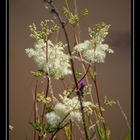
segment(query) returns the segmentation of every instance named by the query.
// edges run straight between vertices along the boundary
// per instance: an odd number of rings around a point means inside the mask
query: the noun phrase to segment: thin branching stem
[[[128,121],[128,119],[124,111],[123,110],[122,106],[121,106],[119,101],[117,99],[117,104],[125,120],[127,126],[130,132],[130,129],[131,131],[130,125]]]
[[[62,127],[61,127],[56,131],[54,133],[51,137],[50,140],[54,140],[53,139],[57,133],[69,124],[68,122],[67,124],[66,124]]]
[[[36,122],[37,118],[37,106],[36,108],[37,104],[36,101],[37,93],[37,89],[38,81],[37,79],[35,86],[34,95],[33,93],[34,106],[34,122]],[[34,135],[33,139],[36,140],[36,130],[34,128]]]
[[[51,8],[51,10],[56,16],[57,17],[60,24],[62,28],[65,35],[66,40],[68,48],[68,52],[71,58],[72,54],[71,51],[70,47],[71,49],[68,36],[65,26],[65,23],[60,16],[60,15],[54,4],[51,2],[49,4]],[[72,59],[70,59],[71,66],[73,75],[73,77],[77,90],[78,88],[78,82],[77,81],[75,72],[74,67],[74,63]]]
[[[52,9],[53,13],[55,13],[60,23],[65,35],[66,41],[68,45],[68,50],[70,57],[72,56],[71,49],[70,50],[70,45],[68,35],[66,30],[65,25],[60,16],[58,11],[57,11],[55,6],[51,3],[49,3]],[[85,122],[85,118],[83,108],[82,101],[80,97],[79,98],[81,109],[82,117],[84,129],[86,138],[86,140],[89,140],[87,131]],[[74,80],[77,91],[79,87],[78,84],[76,77],[76,76],[74,68],[74,64],[73,59],[70,59],[71,66]]]
[[[78,82],[79,83],[84,79],[88,72],[90,67],[90,65],[88,65],[88,67],[84,75],[83,76]],[[72,92],[75,90],[76,86],[74,88],[73,86]],[[70,95],[72,94],[68,95],[69,98]]]
[[[70,11],[69,5],[67,0],[65,0],[65,3],[68,10]]]
[[[90,65],[89,64],[87,70],[86,70],[84,75],[83,76],[78,82],[79,83],[86,77],[90,67]]]
[[[60,126],[58,128],[51,137],[50,140],[53,140],[54,136],[62,129],[70,123],[66,123],[63,127],[60,127],[61,125],[69,115],[71,113],[69,112],[62,120],[59,124],[58,126]]]
[[[45,103],[43,106],[42,116],[41,114],[41,121],[43,125],[45,111],[46,105]],[[46,76],[47,80],[47,87],[45,95],[46,98],[48,96],[49,88],[49,78],[47,77]]]
[[[96,93],[97,101],[99,106],[99,110],[102,117],[104,118],[103,112],[102,112],[100,100],[98,88],[97,84],[96,73],[96,66],[94,63],[94,73],[95,73],[94,77],[90,74],[94,84]],[[105,123],[103,121],[103,126],[105,134],[105,140],[107,139],[107,135]]]
[[[58,19],[61,26],[65,35],[66,40],[68,48],[68,52],[71,58],[72,56],[71,49],[69,40],[67,32],[65,27],[65,23],[60,16],[59,12],[58,11],[52,1],[49,1],[48,4],[49,4],[51,8],[51,12],[55,14]],[[86,140],[89,140],[87,131],[85,121],[85,117],[83,107],[82,100],[80,96],[78,96],[79,98],[81,109],[83,123],[84,129]],[[79,88],[75,72],[73,59],[70,59],[71,66],[73,75],[74,82],[75,82],[76,89],[79,90]],[[54,138],[52,137],[53,138],[49,140],[51,140]]]
[[[78,44],[79,43],[78,38],[76,31],[76,26],[73,26],[73,30],[74,38],[74,46]],[[85,74],[86,72],[85,64],[83,62],[81,63],[84,71]],[[82,61],[82,57],[81,53],[78,53],[78,54]],[[87,75],[85,76],[86,78],[87,84],[88,82],[88,80]]]
[[[101,116],[104,118],[103,112],[102,112],[100,100],[99,95],[97,84],[96,80],[94,80],[94,82],[96,93],[98,103]],[[105,140],[107,139],[106,131],[106,127],[104,122],[103,121],[103,126],[105,133]]]
[[[86,140],[89,140],[88,134],[86,126],[86,122],[85,117],[83,104],[82,97],[81,95],[78,95],[80,103],[80,107],[82,115],[82,118],[84,130],[85,134]]]
[[[65,79],[60,79],[64,88],[64,90],[67,90],[67,85],[64,80]]]
[[[73,126],[71,119],[70,121],[70,140],[72,140],[72,138]]]
[[[69,124],[70,123],[66,123],[64,126],[60,127],[61,125],[66,119],[70,114],[70,113],[69,111],[66,115],[61,121],[58,126],[58,128],[55,133],[51,136],[50,140],[53,140],[54,136],[59,132],[59,130],[63,129],[65,126]],[[73,109],[78,105],[76,104],[74,108]]]

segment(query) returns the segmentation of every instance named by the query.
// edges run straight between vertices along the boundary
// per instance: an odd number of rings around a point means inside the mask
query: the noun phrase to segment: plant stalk
[[[96,75],[94,75],[94,77],[91,76],[94,83],[96,93],[97,101],[98,103],[101,116],[104,118],[104,117],[103,113],[101,109],[101,105],[100,101],[98,88],[97,84]],[[103,121],[103,126],[105,134],[105,140],[107,140],[107,135],[105,123]],[[96,67],[94,63],[94,73],[96,73]]]

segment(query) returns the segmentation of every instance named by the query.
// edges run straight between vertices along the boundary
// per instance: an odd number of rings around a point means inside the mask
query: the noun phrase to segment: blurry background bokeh
[[[28,123],[32,118],[33,109],[32,92],[35,84],[35,80],[31,77],[30,71],[35,70],[35,66],[32,60],[27,57],[25,53],[25,48],[33,47],[34,41],[33,39],[29,37],[30,32],[28,26],[33,22],[39,25],[40,22],[45,19],[50,19],[52,15],[50,15],[48,11],[45,7],[42,0],[10,0],[9,3],[9,123],[14,126],[14,131],[10,132],[9,139],[12,140],[32,140],[32,128]],[[110,45],[113,50],[114,48],[114,55],[107,55],[106,62],[102,64],[97,65],[97,73],[100,95],[103,96],[107,95],[109,99],[119,100],[122,107],[128,118],[129,123],[131,124],[131,1],[129,0],[77,0],[79,10],[85,8],[89,9],[89,16],[82,20],[84,21],[80,23],[81,31],[81,41],[88,39],[88,34],[87,29],[90,25],[92,28],[94,24],[104,21],[106,23],[111,25],[107,38],[105,42]],[[114,105],[112,108],[107,110],[105,114],[106,119],[109,126],[111,130],[111,140],[123,140],[126,135],[128,131],[125,121],[118,107]],[[62,6],[63,0],[59,0],[57,3],[58,7]],[[56,83],[56,88],[59,92],[58,85]],[[63,39],[63,35],[61,38]]]

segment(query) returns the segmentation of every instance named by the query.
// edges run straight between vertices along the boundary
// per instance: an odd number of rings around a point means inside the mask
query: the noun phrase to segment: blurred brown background
[[[10,133],[10,140],[32,140],[32,130],[28,123],[32,119],[33,107],[32,96],[32,92],[35,82],[31,76],[30,71],[35,70],[34,62],[27,58],[25,52],[25,48],[33,47],[34,40],[29,37],[30,32],[28,26],[33,22],[39,25],[40,21],[51,17],[46,8],[45,10],[42,0],[9,0],[9,43],[10,43],[9,50],[9,104],[9,121],[14,127],[14,131]],[[131,0],[86,0],[78,0],[78,9],[89,8],[89,16],[85,18],[81,24],[81,41],[88,39],[87,28],[93,25],[102,21],[111,25],[107,39],[105,42],[109,44],[114,51],[114,55],[107,55],[106,62],[97,66],[98,75],[98,82],[100,90],[100,95],[106,95],[110,99],[118,99],[126,114],[128,118],[129,123],[131,124],[131,32],[130,28],[131,24]],[[111,130],[111,140],[123,140],[128,131],[124,118],[122,116],[118,107],[115,106],[107,110],[105,114],[107,122]],[[63,0],[57,0],[58,7],[63,4]]]

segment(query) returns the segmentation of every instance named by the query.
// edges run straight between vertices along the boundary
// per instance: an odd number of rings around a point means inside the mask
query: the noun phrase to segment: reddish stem
[[[49,87],[49,78],[47,76],[47,87],[45,97],[49,96],[48,95]],[[46,104],[44,104],[42,114],[42,119],[41,121],[43,124],[45,111],[46,105]]]
[[[62,127],[60,127],[60,126],[68,116],[70,113],[70,111],[63,119],[59,124],[59,126],[55,133],[51,136],[50,140],[53,140],[54,136],[62,129],[67,125],[68,125],[68,123],[66,124]]]
[[[36,82],[35,89],[33,97],[34,97],[34,122],[36,122],[37,115],[36,104],[36,99],[37,93],[37,89],[38,79]],[[33,139],[35,140],[36,138],[36,130],[34,128],[34,138]]]
[[[85,134],[86,140],[89,140],[88,134],[87,130],[86,125],[85,117],[83,104],[82,97],[81,95],[78,95],[79,99],[81,112],[82,114],[82,118],[84,130]]]
[[[83,76],[78,82],[79,83],[85,78],[89,70],[90,66],[89,64],[88,67],[84,75]],[[74,86],[72,92],[75,90],[76,86]],[[67,96],[70,97],[71,93],[70,95]]]
[[[94,78],[92,78],[95,86],[96,93],[97,101],[98,103],[101,116],[104,118],[103,111],[102,113],[101,105],[100,101],[98,88],[97,85],[96,74]],[[104,122],[103,121],[103,126],[105,133],[105,140],[107,139],[106,131],[106,127]],[[96,66],[94,64],[94,72],[96,72]]]
[[[67,90],[67,86],[64,80],[65,79],[61,79],[62,84],[65,90]]]
[[[54,2],[48,2],[49,6],[50,4],[51,10],[56,16],[57,17],[60,24],[63,30],[67,44],[68,52],[71,58],[72,56],[71,49],[69,40],[67,32],[65,27],[65,23],[62,19],[57,9],[53,3]],[[76,77],[76,76],[74,68],[74,64],[73,59],[70,59],[71,67],[72,69],[73,77],[77,90],[78,88],[78,83]]]

